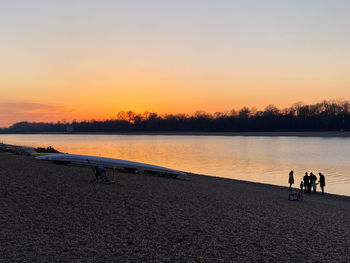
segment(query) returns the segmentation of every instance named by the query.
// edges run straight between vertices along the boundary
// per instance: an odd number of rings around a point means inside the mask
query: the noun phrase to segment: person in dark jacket
[[[322,192],[322,196],[324,194],[325,180],[325,176],[321,173],[319,173],[319,181]]]
[[[315,182],[317,181],[317,177],[311,172],[310,173],[310,177],[311,185]]]
[[[289,190],[290,189],[291,192],[292,190],[292,185],[294,184],[294,180],[293,171],[294,170],[290,171],[289,176],[289,180],[288,181],[290,186]]]
[[[312,187],[316,184],[317,178],[311,171],[310,173],[310,193],[311,191],[311,187]],[[316,192],[315,190],[314,192]]]
[[[308,193],[309,191],[309,178],[310,180],[308,173],[306,172],[303,178],[304,183],[305,193]]]
[[[95,181],[98,182],[99,180],[99,179],[103,177],[103,178],[105,182],[108,182],[108,180],[105,168],[103,167],[105,166],[100,165],[99,166],[95,166],[95,177],[96,177]]]

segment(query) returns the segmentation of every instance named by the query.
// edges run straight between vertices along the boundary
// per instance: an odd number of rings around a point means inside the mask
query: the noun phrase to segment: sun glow
[[[42,2],[34,4],[25,3],[19,6],[9,2],[3,6],[2,22],[0,26],[3,38],[1,51],[0,102],[0,127],[19,121],[42,121],[102,119],[114,118],[121,111],[169,113],[183,113],[190,114],[198,110],[210,112],[237,110],[245,106],[261,109],[270,104],[283,108],[299,101],[309,104],[332,98],[350,99],[350,36],[348,32],[350,4],[346,2],[336,5],[324,3],[311,6],[300,2],[280,3],[269,1],[255,1],[249,4],[245,1],[206,1],[196,6],[187,1],[167,2],[160,5],[153,2],[147,3],[139,1],[135,4],[106,1],[70,4],[55,0],[55,5]]]

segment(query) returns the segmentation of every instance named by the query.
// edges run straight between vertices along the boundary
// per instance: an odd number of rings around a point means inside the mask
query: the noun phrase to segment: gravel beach
[[[116,184],[90,184],[89,182],[94,176],[91,168],[61,165],[38,161],[31,157],[0,151],[0,262],[262,262],[350,262],[350,197],[331,195],[304,195],[304,202],[288,201],[288,188],[192,174],[174,179],[136,174],[119,173],[116,179]]]

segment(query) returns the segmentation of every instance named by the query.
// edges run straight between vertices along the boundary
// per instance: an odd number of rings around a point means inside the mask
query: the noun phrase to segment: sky
[[[118,111],[132,110],[138,113],[149,111],[160,113],[192,113],[198,110],[213,112],[237,109],[247,106],[262,109],[269,104],[282,108],[291,106],[295,101],[310,104],[330,99],[350,100],[350,1],[339,0],[148,0],[109,1],[105,0],[51,0],[39,1],[1,0],[0,16],[0,128],[21,121],[43,121],[103,119],[115,117]]]

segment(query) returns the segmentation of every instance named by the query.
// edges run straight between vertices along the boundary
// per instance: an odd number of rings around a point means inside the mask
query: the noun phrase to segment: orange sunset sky
[[[296,102],[315,103],[327,99],[350,99],[350,1],[307,0],[303,1],[251,0],[231,1],[225,0],[131,1],[28,1],[1,1],[0,18],[0,127],[8,126],[19,121],[47,121],[113,118],[121,110],[132,110],[136,112],[153,111],[160,113],[192,113],[197,110],[212,112],[239,109],[244,106],[262,108],[271,103],[280,108],[287,107]]]

